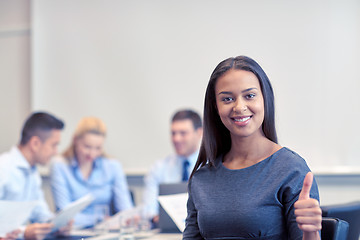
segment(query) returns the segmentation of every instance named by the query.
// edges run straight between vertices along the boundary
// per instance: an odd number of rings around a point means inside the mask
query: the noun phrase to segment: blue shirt
[[[188,171],[190,175],[197,160],[198,155],[199,151],[197,151],[188,157],[184,157],[176,155],[171,155],[163,159],[159,160],[154,164],[149,172],[145,178],[145,187],[143,195],[143,203],[145,208],[150,216],[155,216],[159,214],[159,205],[157,200],[159,193],[159,185],[163,183],[177,183],[182,181],[183,167],[183,162],[186,158],[189,162]]]
[[[94,161],[93,169],[88,179],[84,179],[81,172],[77,161],[73,158],[70,162],[61,157],[54,159],[51,169],[51,184],[55,205],[58,210],[62,209],[72,202],[90,193],[95,197],[94,201],[80,213],[76,215],[74,224],[78,227],[87,227],[95,224],[95,218],[94,211],[97,205],[102,205],[113,206],[115,211],[116,212],[131,208],[133,207],[133,205],[125,176],[119,161],[100,157]]]
[[[43,195],[41,178],[37,170],[36,166],[31,166],[18,148],[14,146],[11,150],[0,155],[0,200],[17,201],[37,201],[38,203],[32,212],[29,218],[29,222],[44,222],[53,217],[53,213],[50,211]]]

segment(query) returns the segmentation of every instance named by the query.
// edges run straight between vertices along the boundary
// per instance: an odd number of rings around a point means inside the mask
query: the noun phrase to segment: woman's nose
[[[234,107],[233,106],[233,111],[236,113],[242,113],[246,111],[247,109],[247,108],[246,104],[241,101],[237,101]]]

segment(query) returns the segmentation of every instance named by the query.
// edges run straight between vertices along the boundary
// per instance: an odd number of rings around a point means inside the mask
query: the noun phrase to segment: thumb
[[[310,198],[310,190],[312,185],[313,179],[313,174],[310,172],[308,172],[305,177],[304,180],[302,189],[299,195],[299,200],[305,200]]]

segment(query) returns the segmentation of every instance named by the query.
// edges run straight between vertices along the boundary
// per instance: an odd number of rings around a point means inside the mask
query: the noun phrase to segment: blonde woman
[[[101,205],[113,206],[115,212],[125,210],[133,207],[125,176],[120,163],[116,160],[108,158],[105,154],[103,148],[106,135],[106,126],[100,119],[93,117],[87,117],[80,120],[75,132],[70,146],[60,157],[55,159],[51,168],[51,186],[55,203],[57,210],[61,210],[72,202],[90,193],[95,197],[95,200],[85,209],[75,217],[74,222],[75,226],[80,227],[91,227],[96,223],[95,214],[95,210],[96,206]]]

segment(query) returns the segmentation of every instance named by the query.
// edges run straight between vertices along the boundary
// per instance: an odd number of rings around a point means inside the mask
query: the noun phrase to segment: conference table
[[[120,240],[120,233],[118,232],[110,232],[101,234],[97,234],[95,233],[91,230],[76,230],[72,232],[71,232],[70,236],[62,237],[55,238],[55,239],[60,240]],[[180,233],[162,233],[158,230],[160,229],[156,229],[142,234],[139,234],[135,233],[133,238],[130,240],[181,240],[182,238],[182,234]],[[124,240],[129,240],[131,239],[129,238],[124,238]]]
[[[134,236],[134,240],[177,240],[181,240],[182,238],[182,234],[173,233],[175,234],[167,233],[156,233],[151,235],[145,236]],[[85,239],[88,240],[118,240],[121,238],[120,237],[119,233],[111,233],[107,234],[95,237],[87,238]],[[129,240],[125,238],[124,238],[124,240]]]

